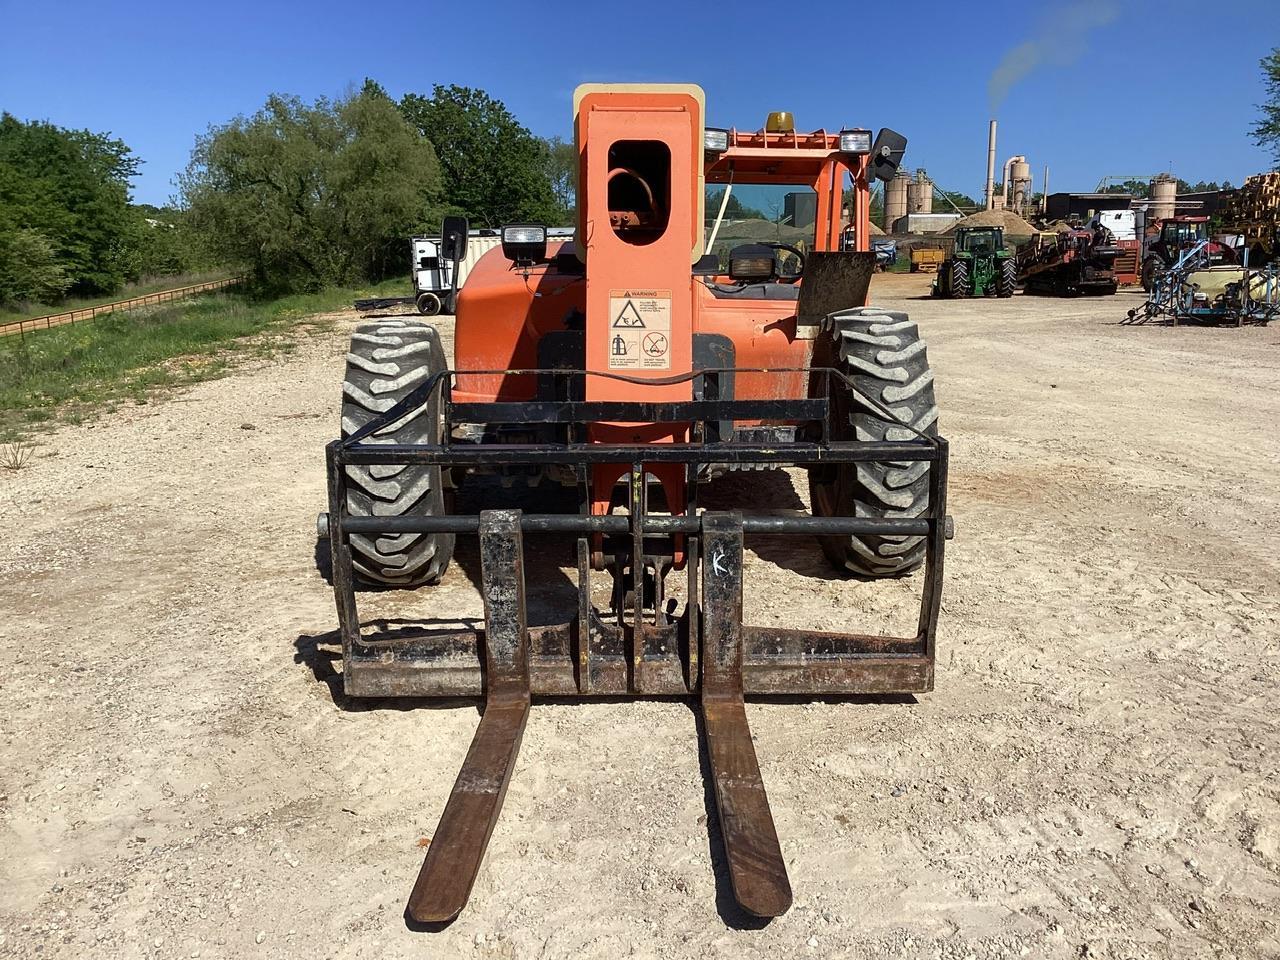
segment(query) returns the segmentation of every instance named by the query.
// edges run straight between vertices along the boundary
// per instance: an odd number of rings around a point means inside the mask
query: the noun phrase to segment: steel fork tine
[[[422,923],[443,923],[453,920],[465,906],[476,879],[510,781],[530,709],[530,696],[522,541],[519,511],[483,511],[480,516],[480,541],[485,598],[486,706],[467,756],[457,778],[409,900],[407,911],[411,918]]]
[[[742,678],[742,576],[743,538],[742,515],[735,513],[704,513],[702,538],[703,664],[701,707],[721,830],[735,899],[744,910],[759,917],[774,917],[786,912],[792,901],[792,892],[746,717]]]

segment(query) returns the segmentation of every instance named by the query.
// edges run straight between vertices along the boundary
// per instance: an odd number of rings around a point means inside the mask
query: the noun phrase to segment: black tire
[[[433,316],[441,312],[442,306],[442,302],[440,297],[434,293],[429,291],[424,291],[417,296],[415,303],[417,309],[420,314],[424,316]]]
[[[997,296],[1001,298],[1008,298],[1013,296],[1017,285],[1017,266],[1013,258],[1007,258],[1001,261],[1001,272],[997,284]]]
[[[951,296],[955,298],[969,298],[972,294],[972,285],[967,262],[960,260],[954,260],[949,275],[949,291]]]
[[[858,392],[885,406],[896,418],[888,421],[867,407],[853,392],[833,384],[831,427],[833,439],[882,440],[914,439],[917,435],[903,425],[909,424],[925,435],[936,436],[938,413],[926,347],[915,324],[905,313],[871,308],[861,308],[834,315],[819,356],[851,376]],[[814,467],[809,478],[814,516],[839,516],[916,518],[927,512],[929,500],[928,462],[875,462]],[[903,575],[920,566],[925,556],[925,542],[921,536],[819,536],[824,553],[839,568],[874,578]]]
[[[352,338],[343,387],[341,431],[344,438],[405,397],[410,391],[446,366],[439,336],[434,326],[415,320],[387,320],[358,326]],[[446,514],[447,507],[441,467],[435,466],[347,466],[347,509],[352,516],[429,516]],[[400,534],[375,537],[351,535],[353,565],[360,580],[371,584],[409,587],[438,582],[445,571],[453,553],[454,535]],[[372,434],[365,442],[389,444],[439,443],[442,426],[438,398],[424,408]]]

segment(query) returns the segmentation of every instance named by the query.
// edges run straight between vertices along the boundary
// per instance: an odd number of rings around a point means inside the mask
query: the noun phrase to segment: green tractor
[[[1002,227],[962,227],[956,231],[954,251],[939,267],[933,289],[934,296],[957,298],[996,296],[1004,298],[1012,296],[1016,287],[1017,271],[1013,250],[1005,246]]]

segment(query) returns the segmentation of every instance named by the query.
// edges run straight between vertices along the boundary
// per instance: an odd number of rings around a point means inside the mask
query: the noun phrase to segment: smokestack
[[[1041,213],[1047,215],[1048,184],[1049,186],[1049,166],[1046,164],[1044,168],[1043,179]]]
[[[996,136],[997,124],[996,119],[990,120],[985,198],[985,208],[989,210],[993,209],[994,201],[994,178],[996,158]]]

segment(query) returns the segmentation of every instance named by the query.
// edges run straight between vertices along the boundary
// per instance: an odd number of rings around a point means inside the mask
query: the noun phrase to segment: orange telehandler
[[[865,307],[875,257],[868,250],[869,178],[892,179],[907,142],[891,130],[797,133],[784,113],[755,133],[705,127],[703,91],[689,85],[586,85],[575,92],[575,137],[579,157],[578,222],[574,240],[550,245],[544,225],[515,223],[502,229],[502,247],[481,258],[458,296],[454,364],[449,368],[436,328],[413,318],[363,324],[353,336],[343,393],[342,438],[327,446],[329,505],[319,529],[328,538],[343,647],[343,682],[348,696],[484,697],[484,713],[408,903],[407,915],[421,923],[447,923],[464,908],[496,821],[534,697],[683,695],[699,698],[732,890],[745,912],[771,918],[790,907],[791,891],[744,710],[745,695],[911,694],[932,690],[946,518],[947,444],[937,433],[932,373],[916,325],[904,314]],[[837,568],[868,578],[899,576],[923,565],[921,609],[913,636],[890,637],[747,625],[742,622],[744,534],[814,536]],[[384,634],[360,622],[356,587],[415,587],[441,579],[458,536],[479,537],[484,628]],[[699,509],[698,487],[726,470],[808,468],[813,513],[799,517]],[[579,601],[556,622],[531,625],[527,614],[523,540],[552,534],[575,538]],[[478,472],[557,482],[578,492],[575,512],[451,511],[453,489]],[[727,196],[734,188],[783,200],[787,216],[726,218]],[[465,254],[466,222],[447,219],[443,255],[457,261]],[[614,576],[611,602],[593,603],[594,571]],[[683,605],[663,585],[674,571],[684,572]],[[854,240],[842,247],[847,183]]]

